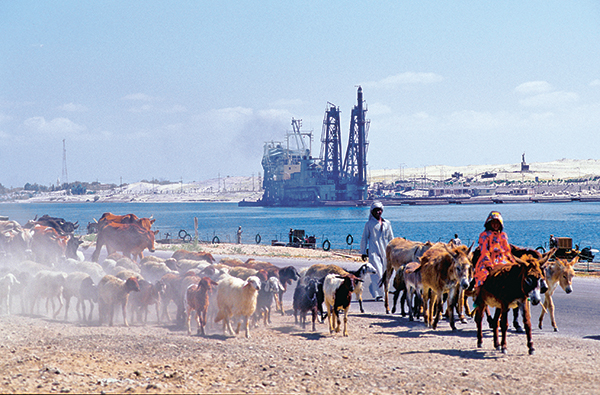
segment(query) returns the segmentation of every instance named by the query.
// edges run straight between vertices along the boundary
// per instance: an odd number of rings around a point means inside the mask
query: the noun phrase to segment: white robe
[[[369,219],[365,225],[361,241],[360,250],[361,254],[365,254],[368,248],[368,261],[375,269],[377,273],[371,276],[371,285],[369,288],[373,297],[382,296],[378,284],[386,268],[387,261],[386,258],[386,245],[394,238],[391,224],[388,220],[382,219],[382,224],[370,213]]]

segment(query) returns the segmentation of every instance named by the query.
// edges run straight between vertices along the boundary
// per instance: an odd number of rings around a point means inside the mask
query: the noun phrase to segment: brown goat
[[[196,317],[196,321],[198,325],[197,334],[205,335],[205,327],[207,320],[207,312],[209,304],[209,297],[215,290],[218,284],[209,278],[204,276],[197,285],[190,285],[186,291],[185,302],[187,330],[189,335],[191,335],[191,328],[190,324],[192,313],[195,312]]]

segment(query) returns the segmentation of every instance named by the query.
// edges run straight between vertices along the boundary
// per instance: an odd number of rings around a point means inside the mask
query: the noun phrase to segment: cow
[[[79,228],[78,221],[74,223],[65,220],[64,218],[52,217],[46,214],[41,217],[32,219],[24,226],[30,229],[35,229],[36,226],[41,226],[50,227],[54,229],[60,237],[66,237],[67,243],[65,253],[66,258],[70,258],[80,260],[80,258],[77,253],[79,246],[83,241],[78,237],[73,234]]]
[[[115,251],[122,252],[124,256],[135,260],[139,256],[143,259],[143,252],[146,248],[151,252],[155,251],[154,243],[155,241],[155,236],[158,231],[150,231],[136,224],[124,224],[112,223],[100,228],[96,242],[96,248],[92,256],[93,262],[98,262],[99,255],[102,248],[105,244],[109,255]]]
[[[65,254],[67,247],[69,236],[62,236],[53,228],[49,226],[34,225],[31,246],[32,252],[38,262],[47,264],[51,266],[58,263],[65,258]]]
[[[477,307],[475,313],[475,319],[477,326],[477,347],[481,348],[483,339],[482,328],[482,319],[487,306],[497,307],[492,322],[494,342],[494,347],[502,350],[503,354],[507,354],[506,334],[508,325],[508,310],[515,307],[520,303],[523,303],[524,312],[523,317],[527,341],[527,345],[530,355],[534,354],[534,350],[531,332],[530,305],[525,300],[530,299],[532,304],[537,305],[541,300],[541,294],[547,290],[543,277],[541,266],[545,264],[550,255],[546,256],[540,260],[530,255],[525,255],[522,259],[515,257],[515,264],[499,265],[493,267],[485,281],[481,286],[479,292],[479,298],[481,302]],[[502,335],[501,344],[498,340],[498,324],[500,324]]]
[[[457,302],[459,290],[469,288],[472,275],[471,252],[472,245],[468,247],[464,246],[450,247],[443,243],[438,243],[422,255],[420,261],[421,265],[420,269],[423,292],[423,301],[425,324],[435,330],[441,315],[444,294],[448,292],[447,305],[450,312],[449,320],[452,330],[456,330],[454,319],[454,309]]]
[[[403,270],[404,265],[410,262],[416,261],[428,250],[434,245],[429,241],[425,243],[412,241],[399,237],[396,238],[392,239],[386,248],[386,269],[380,281],[379,285],[384,287],[384,303],[386,311],[386,314],[390,314],[388,290],[389,292],[389,281],[391,280],[394,270]]]
[[[24,226],[31,229],[38,225],[50,227],[56,230],[59,235],[62,236],[73,235],[75,231],[79,228],[78,221],[74,223],[64,220],[66,219],[55,217],[51,217],[46,214],[41,217],[28,221],[28,223]]]
[[[156,220],[152,218],[140,218],[135,215],[136,214],[117,215],[108,212],[103,214],[98,222],[98,231],[105,226],[109,224],[136,224],[145,229],[149,231],[151,230],[151,227]]]
[[[32,232],[28,229],[24,229],[18,222],[10,220],[0,220],[0,252],[4,252],[9,257],[17,261],[25,260],[28,251],[31,247]]]

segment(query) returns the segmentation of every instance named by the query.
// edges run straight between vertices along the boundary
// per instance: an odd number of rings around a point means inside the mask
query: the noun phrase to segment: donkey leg
[[[548,309],[551,320],[552,327],[554,328],[554,331],[558,331],[557,325],[555,319],[554,308],[554,304],[550,294],[547,298],[549,301],[547,308],[548,306]]]
[[[484,306],[480,306],[474,310],[475,316],[475,321],[477,325],[477,347],[480,348],[482,347],[482,342],[483,338],[482,331],[482,323],[484,311]]]
[[[530,309],[529,304],[526,300],[524,304],[524,309],[523,313],[525,330],[527,339],[527,344],[529,352],[529,355],[533,355],[535,351],[533,345],[532,337],[531,322]]]
[[[496,308],[495,311],[493,318],[488,316],[488,323],[491,319],[492,323],[491,327],[492,326],[494,342],[494,347],[497,349],[501,348],[500,347],[499,336],[498,337],[499,324],[498,322],[500,318],[502,312],[502,308]]]
[[[521,333],[523,332],[523,328],[521,326],[518,321],[519,314],[519,310],[522,308],[522,304],[520,304],[515,308],[513,310],[513,325],[517,333]]]
[[[501,349],[503,354],[507,354],[507,342],[506,338],[508,326],[508,317],[509,309],[507,308],[503,308],[501,314],[501,319],[500,324],[502,332]],[[498,329],[496,327],[496,334]]]

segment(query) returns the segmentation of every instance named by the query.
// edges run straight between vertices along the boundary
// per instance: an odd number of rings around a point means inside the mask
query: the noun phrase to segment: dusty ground
[[[600,366],[600,344],[597,340],[568,338],[553,333],[534,331],[535,355],[528,356],[524,335],[511,332],[508,341],[509,354],[504,355],[493,349],[490,330],[485,331],[484,348],[476,348],[475,323],[459,324],[459,330],[453,333],[444,321],[436,331],[425,329],[422,322],[411,323],[400,315],[360,314],[356,305],[352,305],[349,321],[350,336],[330,335],[325,324],[318,324],[316,333],[296,326],[287,302],[288,316],[274,315],[272,325],[251,330],[251,338],[222,336],[221,327],[211,327],[206,337],[192,336],[170,324],[157,324],[153,315],[148,325],[135,324],[124,328],[119,314],[114,327],[98,327],[96,322],[89,326],[77,323],[73,310],[69,323],[40,316],[0,316],[0,393],[59,393],[283,393],[422,394],[437,393],[460,394],[525,394],[600,393],[600,382],[594,378]]]

